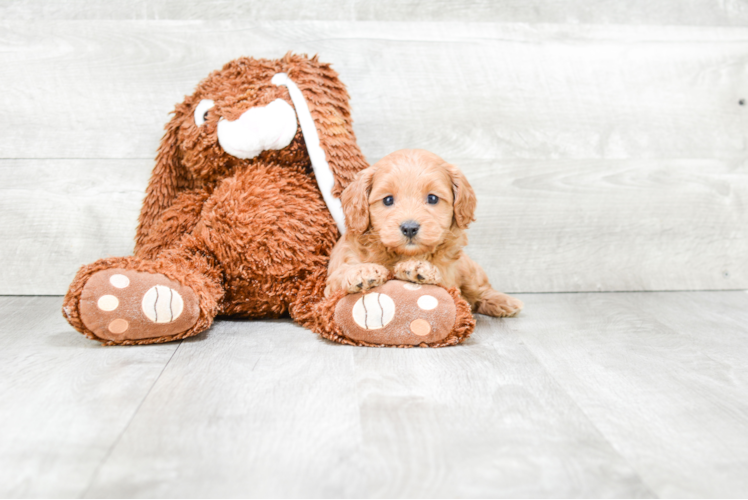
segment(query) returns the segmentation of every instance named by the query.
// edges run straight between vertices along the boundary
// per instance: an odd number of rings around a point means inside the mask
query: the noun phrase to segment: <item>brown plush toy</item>
[[[396,279],[366,294],[323,296],[331,248],[345,228],[339,200],[340,193],[367,164],[355,140],[346,89],[330,66],[307,56],[289,54],[278,60],[239,58],[212,73],[176,109],[162,140],[141,211],[134,256],[106,258],[80,268],[64,300],[63,314],[76,330],[107,345],[156,343],[191,337],[209,328],[217,314],[251,318],[291,316],[295,321],[331,340],[354,345],[437,346],[457,344],[473,332],[474,323],[469,306],[456,291],[434,286],[413,287]],[[423,294],[431,295],[438,305],[427,310],[414,305]]]

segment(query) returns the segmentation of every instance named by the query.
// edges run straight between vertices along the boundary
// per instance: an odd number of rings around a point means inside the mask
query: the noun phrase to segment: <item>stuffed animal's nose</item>
[[[401,224],[400,227],[402,234],[409,238],[413,238],[417,233],[420,227],[419,223],[415,221],[406,221]]]
[[[281,99],[277,99],[266,106],[251,108],[244,112],[238,120],[231,121],[221,118],[217,126],[217,134],[220,145],[227,153],[241,159],[248,159],[256,157],[263,151],[271,149],[277,150],[282,149],[292,142],[297,130],[297,123],[295,111],[287,102]]]

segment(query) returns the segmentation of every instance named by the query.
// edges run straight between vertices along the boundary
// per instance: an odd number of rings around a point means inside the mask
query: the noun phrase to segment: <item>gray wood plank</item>
[[[748,288],[748,265],[744,257],[748,249],[748,214],[742,200],[748,196],[748,166],[742,162],[707,160],[630,160],[544,161],[524,160],[496,161],[456,160],[474,186],[479,199],[476,223],[471,227],[468,253],[483,265],[496,288],[513,292],[711,289]],[[137,216],[152,164],[152,160],[0,160],[0,225],[8,236],[0,240],[0,294],[63,294],[79,266],[110,255],[131,255]]]
[[[61,297],[0,297],[0,314],[4,318],[0,330],[0,460],[0,497],[78,497],[83,494],[98,467],[125,428],[179,344],[172,344],[139,348],[103,348],[72,330],[61,317]]]
[[[556,294],[522,295],[528,307],[518,318],[499,320],[479,316],[476,334],[462,346],[439,350],[356,349],[329,343],[286,321],[219,321],[211,331],[178,345],[102,348],[67,328],[58,312],[60,297],[0,297],[0,363],[0,495],[15,497],[58,496],[328,496],[453,497],[584,496],[743,497],[747,491],[748,381],[748,295],[744,292],[690,292],[682,293]]]
[[[494,334],[483,320],[474,340],[460,347],[440,350],[409,350],[354,348],[331,344],[286,321],[219,322],[208,335],[184,342],[98,474],[86,496],[171,497],[237,496],[294,497],[614,496],[633,497],[653,495],[627,464],[607,443],[522,345],[507,338],[487,347],[485,341]]]
[[[217,324],[206,334],[184,342],[95,479],[87,497],[242,497],[246,496],[333,497],[349,496],[356,483],[352,478],[361,465],[353,458],[361,440],[352,349],[326,342],[310,332],[283,320],[275,321],[224,321]]]
[[[745,359],[748,352],[748,329],[745,322],[748,296],[745,292],[693,292],[673,294],[580,294],[525,296],[526,310],[517,321],[502,323],[501,333],[525,344],[619,453],[623,455],[658,497],[744,497],[748,492],[748,375]]]
[[[363,496],[384,497],[441,497],[452,498],[513,497],[637,497],[654,495],[601,435],[522,343],[495,330],[492,320],[480,316],[474,336],[465,344],[451,349],[403,351],[381,350],[359,350],[355,352],[361,413],[364,453],[369,463],[369,489],[357,493]]]
[[[629,298],[633,306],[654,316],[659,321],[688,339],[705,355],[717,362],[729,366],[730,372],[735,374],[734,381],[748,381],[748,324],[748,311],[745,292],[742,293],[710,294],[706,295],[697,293],[675,294],[658,294],[654,297],[644,294],[632,294]],[[684,311],[698,311],[698,314],[684,314]]]
[[[748,288],[748,262],[744,257],[748,249],[748,215],[744,201],[748,196],[748,164],[742,161],[726,162],[707,160],[598,160],[594,161],[474,161],[461,164],[478,195],[477,220],[469,230],[470,242],[466,251],[483,265],[496,288],[516,292],[736,289]]]
[[[673,25],[722,25],[731,26],[748,24],[748,5],[742,0],[723,1],[701,0],[630,0],[626,2],[611,0],[579,0],[559,2],[536,0],[463,0],[456,2],[445,0],[334,0],[267,2],[239,0],[215,0],[196,3],[182,0],[149,0],[115,1],[69,0],[65,2],[46,2],[42,0],[5,0],[0,6],[0,18],[29,20],[42,19],[192,19],[307,20],[327,20],[446,21],[456,20],[486,22],[565,23]]]
[[[0,241],[0,294],[64,294],[79,266],[107,256],[128,255],[132,253],[137,219],[152,165],[153,160],[44,160],[24,161],[0,161],[0,225],[3,229],[3,237]]]
[[[152,158],[169,111],[210,71],[236,56],[279,57],[289,49],[316,54],[333,63],[350,89],[357,134],[365,155],[375,159],[402,147],[425,147],[447,158],[497,159],[684,158],[744,159],[748,128],[748,107],[739,105],[748,84],[748,75],[741,69],[748,54],[748,28],[648,26],[398,22],[98,21],[3,21],[0,42],[0,84],[4,89],[0,101],[6,119],[0,122],[0,158]]]

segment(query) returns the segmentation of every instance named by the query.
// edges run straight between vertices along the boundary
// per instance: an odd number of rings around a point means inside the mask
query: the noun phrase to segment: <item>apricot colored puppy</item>
[[[343,192],[341,197],[348,230],[332,250],[325,295],[341,290],[356,293],[384,284],[392,271],[396,278],[420,284],[438,284],[448,287],[458,287],[475,312],[498,317],[516,315],[523,307],[522,301],[492,289],[484,270],[462,251],[467,241],[465,230],[474,219],[476,197],[463,172],[429,151],[413,149],[394,152],[360,173]]]

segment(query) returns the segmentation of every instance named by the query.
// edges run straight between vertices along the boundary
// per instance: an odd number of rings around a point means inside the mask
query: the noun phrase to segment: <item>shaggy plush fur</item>
[[[249,108],[265,106],[279,98],[293,106],[287,88],[270,83],[275,73],[287,73],[305,96],[335,181],[333,193],[337,197],[359,172],[368,166],[357,145],[353,131],[346,90],[330,66],[310,57],[290,54],[279,60],[243,58],[230,62],[200,83],[195,92],[178,105],[162,139],[140,217],[134,256],[104,259],[80,268],[64,300],[63,313],[73,327],[85,335],[106,344],[150,344],[189,337],[208,329],[216,315],[230,315],[250,318],[289,316],[332,341],[354,344],[334,322],[335,297],[324,299],[324,289],[329,256],[339,233],[318,188],[300,126],[291,143],[279,150],[266,150],[252,159],[240,159],[225,152],[216,137],[219,119],[236,120]],[[79,305],[89,279],[99,271],[114,269],[130,270],[161,275],[195,291],[200,311],[197,322],[185,331],[171,332],[166,324],[164,334],[150,338],[114,340],[101,337],[87,326]],[[469,335],[474,325],[466,303],[452,292],[459,313],[450,343]],[[216,104],[204,114],[205,124],[195,123],[194,110],[203,99],[211,99]],[[121,314],[140,314],[134,306]]]
[[[336,244],[330,260],[327,295],[343,290],[352,293],[383,285],[391,272],[397,279],[422,284],[434,284],[458,288],[476,312],[499,317],[514,315],[521,310],[523,302],[493,289],[484,270],[462,251],[468,240],[464,230],[474,218],[476,199],[473,189],[462,172],[436,155],[424,150],[401,150],[387,156],[362,172],[343,192],[342,199],[347,222],[351,230]]]

